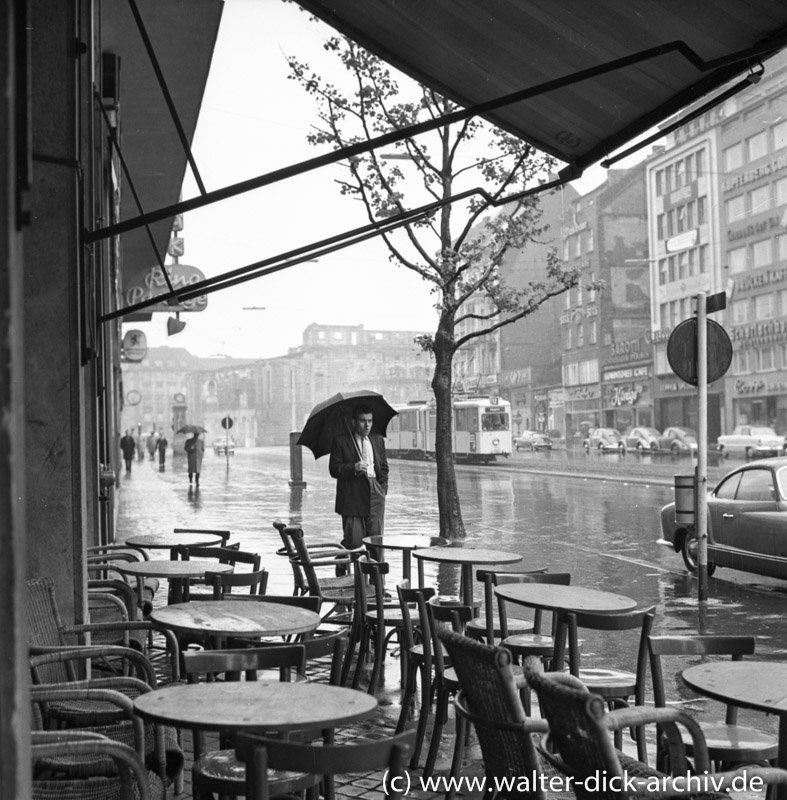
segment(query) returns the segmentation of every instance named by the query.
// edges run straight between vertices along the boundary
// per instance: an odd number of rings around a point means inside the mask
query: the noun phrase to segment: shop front
[[[661,431],[670,426],[686,427],[696,431],[698,426],[698,392],[696,388],[684,382],[675,376],[656,377],[653,382],[654,394],[655,427]],[[722,431],[722,410],[724,406],[724,386],[722,380],[708,386],[708,441],[714,443]]]
[[[593,384],[584,386],[564,388],[565,398],[566,440],[569,445],[581,446],[582,442],[589,430],[601,426],[601,384]]]
[[[729,378],[727,382],[727,395],[731,404],[731,429],[738,425],[748,424],[772,427],[780,435],[787,434],[787,371],[779,371],[763,376],[750,375]]]
[[[622,433],[634,426],[653,427],[653,416],[652,368],[649,364],[615,369],[606,371],[603,377],[603,418],[605,427],[615,428]]]

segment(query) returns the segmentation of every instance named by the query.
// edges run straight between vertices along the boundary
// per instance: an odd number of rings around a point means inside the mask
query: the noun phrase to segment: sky
[[[314,157],[323,152],[305,140],[317,112],[306,92],[288,76],[285,54],[295,55],[339,82],[345,73],[322,48],[332,29],[312,21],[297,5],[279,0],[226,0],[218,37],[193,144],[193,154],[208,192]],[[437,317],[429,285],[414,272],[390,262],[383,242],[372,241],[210,295],[206,311],[181,315],[187,323],[185,331],[169,338],[166,333],[166,314],[154,313],[151,322],[123,326],[144,330],[149,346],[182,347],[199,356],[227,355],[242,358],[266,358],[281,355],[302,342],[303,331],[311,323],[361,325],[368,329],[435,331]],[[184,215],[185,254],[179,261],[198,267],[208,278],[367,223],[358,203],[340,196],[334,167],[317,170]],[[604,171],[597,167],[573,184],[582,194],[604,180]],[[198,195],[194,180],[187,174],[183,189],[183,199]]]

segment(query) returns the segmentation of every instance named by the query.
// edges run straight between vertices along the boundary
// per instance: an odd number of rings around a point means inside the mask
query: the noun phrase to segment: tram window
[[[478,423],[478,408],[467,408],[467,422],[468,420],[467,430],[472,433],[472,432],[476,432],[479,430]]]
[[[491,413],[487,412],[482,414],[482,430],[487,431],[493,431],[508,430],[509,428],[508,414],[504,412],[499,412]]]
[[[388,429],[390,433],[395,433],[399,432],[400,420],[400,416],[394,416],[390,421]]]
[[[399,417],[401,421],[401,428],[404,430],[410,431],[414,429],[413,420],[413,412],[400,412]]]
[[[461,431],[463,432],[468,430],[467,424],[468,414],[468,409],[464,408],[457,408],[455,411],[455,427],[456,431]]]

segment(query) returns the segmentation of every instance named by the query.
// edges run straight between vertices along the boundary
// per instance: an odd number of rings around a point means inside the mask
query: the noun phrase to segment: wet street
[[[787,585],[782,582],[721,568],[709,582],[707,613],[698,612],[696,579],[686,572],[680,555],[657,544],[660,506],[672,500],[672,475],[692,472],[690,460],[649,461],[636,456],[553,453],[522,453],[497,466],[456,465],[467,535],[465,544],[519,553],[528,567],[570,572],[574,584],[617,592],[635,598],[640,606],[656,606],[655,632],[756,634],[759,658],[783,660],[787,651],[787,632],[784,621]],[[301,523],[308,537],[340,539],[340,519],[333,511],[335,483],[328,474],[328,458],[316,462],[306,453],[302,462],[306,490],[291,490],[289,452],[285,447],[239,449],[229,460],[206,453],[199,493],[189,492],[184,458],[170,458],[163,474],[151,461],[136,462],[134,469],[155,473],[157,514],[140,514],[134,533],[145,533],[181,527],[218,527],[231,529],[243,549],[259,551],[270,574],[269,592],[291,591],[291,574],[287,562],[271,554],[281,545],[271,523],[278,518]],[[392,460],[386,512],[386,532],[435,535],[438,531],[434,463]],[[458,594],[458,575],[456,567],[426,563],[426,578],[445,596]],[[609,655],[589,636],[582,651],[619,664],[619,651],[635,656],[635,634],[630,644]],[[726,462],[710,469],[710,483],[736,464]],[[676,675],[686,662],[675,666],[672,695],[686,692]],[[775,720],[753,713],[759,727],[775,726]],[[394,576],[399,574],[398,553],[388,552]],[[149,520],[150,530],[139,529],[142,521]]]

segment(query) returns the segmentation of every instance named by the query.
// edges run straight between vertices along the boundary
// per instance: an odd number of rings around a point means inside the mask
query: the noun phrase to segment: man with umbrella
[[[387,493],[389,469],[383,437],[372,430],[373,422],[373,411],[370,405],[361,403],[353,407],[351,431],[334,437],[330,453],[329,472],[337,481],[335,512],[342,517],[344,546],[350,549],[361,547],[363,537],[383,534],[385,499]]]

